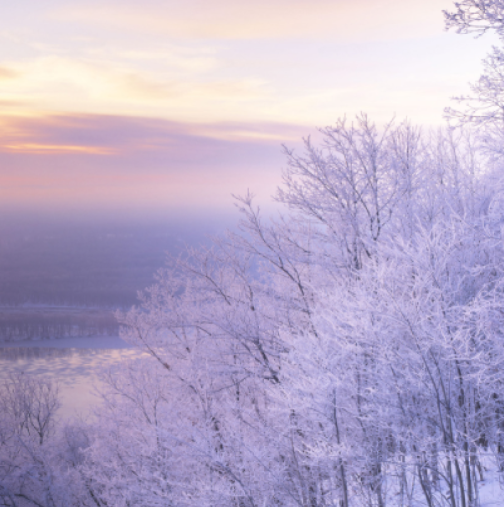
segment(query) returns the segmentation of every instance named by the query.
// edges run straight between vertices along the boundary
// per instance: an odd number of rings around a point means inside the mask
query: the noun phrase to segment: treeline
[[[117,321],[112,311],[84,308],[46,307],[20,307],[14,308],[0,307],[0,342],[8,343],[25,340],[32,340],[51,339],[80,336],[117,336],[119,332]]]

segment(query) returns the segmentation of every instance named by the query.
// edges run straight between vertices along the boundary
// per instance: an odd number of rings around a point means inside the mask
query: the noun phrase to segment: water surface
[[[10,344],[0,344],[0,380],[7,380],[13,375],[22,373],[28,375],[52,380],[59,383],[62,406],[59,414],[64,418],[78,416],[87,417],[100,400],[95,393],[101,384],[99,375],[104,369],[128,359],[139,357],[142,353],[136,349],[131,347],[119,337],[77,337],[48,340],[17,342],[14,347]]]

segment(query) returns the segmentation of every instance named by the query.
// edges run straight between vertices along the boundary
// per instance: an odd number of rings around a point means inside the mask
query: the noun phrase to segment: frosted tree
[[[210,248],[190,249],[159,272],[156,283],[142,293],[139,306],[119,316],[124,338],[144,352],[144,357],[107,373],[99,424],[92,429],[76,470],[84,487],[82,496],[98,505],[121,505],[340,507],[428,506],[471,507],[479,506],[479,481],[494,459],[501,473],[504,468],[504,400],[502,331],[503,281],[502,246],[503,186],[497,165],[500,141],[494,129],[502,120],[502,53],[496,48],[486,61],[485,74],[462,101],[468,108],[458,118],[486,128],[486,144],[465,129],[425,133],[406,122],[376,127],[365,114],[321,130],[323,141],[318,147],[308,138],[301,153],[285,148],[287,163],[283,184],[276,196],[284,211],[274,219],[264,218],[249,194],[236,200],[242,217],[238,231],[215,240]],[[447,24],[463,32],[501,31],[501,3],[466,0],[446,15]]]
[[[504,36],[504,2],[501,0],[464,0],[460,2],[455,2],[455,10],[451,12],[444,10],[445,21],[448,28],[454,28],[460,33],[473,33],[479,35],[491,30],[495,30],[500,36]]]
[[[87,507],[99,505],[93,498],[93,492],[83,478],[84,451],[90,444],[86,427],[82,424],[70,423],[63,424],[57,417],[60,404],[57,384],[47,379],[30,377],[26,374],[18,374],[3,381],[0,385],[0,506],[5,507]]]
[[[408,506],[416,502],[466,507],[477,502],[476,472],[483,447],[500,452],[500,390],[495,387],[495,368],[500,368],[498,307],[500,299],[500,230],[498,224],[498,186],[488,184],[479,167],[484,161],[468,138],[450,131],[429,137],[405,123],[379,130],[363,115],[351,123],[343,120],[323,131],[325,142],[317,148],[308,139],[302,156],[287,150],[288,165],[278,199],[286,205],[284,215],[265,223],[249,195],[238,201],[243,217],[240,231],[215,241],[210,249],[189,251],[159,273],[158,282],[143,294],[140,306],[121,316],[124,337],[147,353],[143,360],[109,374],[105,403],[84,472],[102,504],[148,504],[257,506],[388,505],[392,500]],[[492,313],[494,323],[483,330],[482,324]]]
[[[462,107],[461,109],[449,108],[445,110],[447,117],[456,119],[463,123],[472,123],[480,126],[480,132],[485,143],[495,150],[496,144],[502,145],[501,133],[504,117],[504,54],[502,48],[494,46],[489,54],[483,61],[483,73],[479,79],[471,85],[471,94],[454,98]],[[444,11],[446,27],[456,29],[458,33],[471,33],[480,36],[489,31],[495,31],[502,41],[504,37],[504,3],[499,0],[467,0],[455,3],[455,12]],[[497,134],[497,144],[494,139]]]

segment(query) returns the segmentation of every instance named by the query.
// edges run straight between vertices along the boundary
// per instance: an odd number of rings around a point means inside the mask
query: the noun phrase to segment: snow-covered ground
[[[503,476],[499,477],[499,474],[497,470],[497,466],[494,459],[490,458],[486,461],[483,461],[487,470],[484,473],[483,481],[479,482],[480,492],[479,490],[480,498],[480,503],[481,507],[499,507],[504,506],[504,489]]]

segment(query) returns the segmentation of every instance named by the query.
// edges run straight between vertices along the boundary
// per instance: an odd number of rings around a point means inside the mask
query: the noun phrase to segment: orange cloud
[[[21,152],[27,154],[58,154],[79,153],[93,155],[112,155],[116,151],[110,148],[87,146],[55,145],[31,143],[21,143],[19,144],[6,144],[0,147],[11,152]]]
[[[4,66],[0,66],[0,80],[4,80],[16,78],[18,76],[18,72],[10,68]]]

